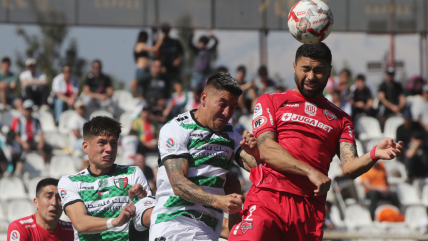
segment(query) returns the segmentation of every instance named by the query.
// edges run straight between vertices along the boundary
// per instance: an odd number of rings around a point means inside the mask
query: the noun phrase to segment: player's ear
[[[204,108],[206,105],[208,95],[206,91],[203,91],[201,95],[201,104]]]
[[[85,140],[84,140],[82,144],[82,146],[84,153],[88,154],[88,151],[87,153],[89,143]]]
[[[296,62],[293,62],[293,73],[296,74]]]
[[[33,203],[36,209],[38,209],[38,200],[39,199],[35,198],[33,199]]]

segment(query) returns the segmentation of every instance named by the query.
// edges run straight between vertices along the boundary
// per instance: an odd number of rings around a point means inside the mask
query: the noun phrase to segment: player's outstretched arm
[[[342,165],[345,174],[354,179],[363,174],[372,168],[375,163],[371,157],[370,152],[358,157],[355,145],[351,143],[345,142],[339,142],[339,150],[338,152]],[[403,142],[394,143],[394,141],[390,138],[383,138],[378,144],[375,150],[374,154],[376,158],[381,159],[390,160],[401,154],[403,146]]]
[[[105,231],[109,230],[107,223],[108,219],[94,217],[87,215],[87,211],[85,205],[81,202],[77,202],[66,207],[65,210],[73,225],[79,234],[96,234]],[[134,215],[135,211],[135,207],[133,203],[129,203],[128,205],[124,207],[118,217],[114,218],[111,223],[113,227],[117,227],[129,222],[130,218]]]
[[[251,168],[253,168],[259,165],[260,163],[260,155],[257,146],[257,141],[254,135],[245,130],[243,134],[243,138],[240,142],[240,143],[242,150],[240,153],[240,156],[236,161],[239,166],[249,172],[250,172]]]
[[[285,149],[278,143],[276,141],[276,134],[272,131],[267,131],[257,136],[257,143],[260,154],[260,158],[276,171],[289,173],[298,175],[307,176],[309,179],[317,188],[314,192],[315,196],[319,196],[323,195],[327,193],[330,187],[331,179],[326,176],[315,169],[309,165],[295,158]]]
[[[236,213],[240,211],[242,207],[242,196],[238,194],[231,194],[224,196],[216,195],[206,192],[201,188],[197,185],[189,180],[186,176],[188,171],[188,159],[179,157],[181,158],[174,158],[166,160],[164,164],[167,174],[174,192],[174,194],[190,202],[205,205],[209,205],[221,209],[226,212],[232,214]]]

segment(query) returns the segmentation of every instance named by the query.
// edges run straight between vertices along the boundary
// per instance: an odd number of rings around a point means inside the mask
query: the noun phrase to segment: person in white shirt
[[[85,106],[83,102],[81,101],[76,101],[74,105],[75,110],[76,112],[77,113],[70,118],[68,126],[70,130],[70,134],[69,135],[71,147],[75,150],[79,150],[83,152],[83,146],[82,148],[83,138],[83,125],[88,121],[85,117]]]
[[[28,58],[25,63],[27,70],[21,73],[19,77],[20,82],[21,86],[21,94],[24,100],[29,99],[33,100],[34,104],[38,106],[44,106],[44,108],[48,108],[47,99],[49,94],[49,90],[47,78],[46,74],[38,70],[37,69],[37,63],[36,59]]]
[[[75,77],[71,75],[71,66],[67,64],[62,67],[62,72],[53,79],[52,90],[55,94],[54,100],[54,104],[55,116],[56,122],[59,122],[60,114],[67,109],[72,108],[75,102],[79,92],[79,80]]]
[[[424,127],[424,128],[428,133],[428,85],[425,85],[422,90],[422,96],[418,95],[413,97],[413,100],[411,106],[411,110],[412,116],[414,121],[416,121]]]

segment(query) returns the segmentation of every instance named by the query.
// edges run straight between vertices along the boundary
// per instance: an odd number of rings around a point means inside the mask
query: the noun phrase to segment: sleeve
[[[66,207],[70,205],[78,202],[82,202],[83,204],[83,201],[78,193],[78,191],[76,186],[67,176],[63,176],[60,180],[58,184],[58,191],[60,195],[61,199],[61,204],[64,211],[65,212]]]
[[[386,90],[385,91],[386,86],[385,83],[382,83],[379,87],[378,92],[384,92],[385,94]]]
[[[111,77],[110,79],[110,77],[106,75],[105,78],[106,78],[105,81],[105,88],[112,87]]]
[[[20,82],[25,79],[27,78],[26,73],[25,71],[23,72],[19,75],[19,78]]]
[[[339,139],[339,143],[342,142],[347,142],[356,145],[355,140],[354,127],[350,117],[347,115],[345,115],[342,120],[343,123],[342,128]]]
[[[372,99],[373,97],[371,90],[367,87],[366,86],[367,95],[368,99]]]
[[[77,78],[73,77],[72,76],[73,82],[72,81],[73,87],[73,93],[77,93],[78,95],[79,91],[79,87],[80,88],[79,84],[79,80]]]
[[[19,135],[20,134],[19,131],[18,127],[19,123],[19,119],[15,117],[16,118],[13,118],[11,125],[11,129],[17,134]]]
[[[134,226],[137,231],[143,231],[149,228],[150,227],[145,227],[142,222],[142,218],[147,210],[154,207],[156,203],[156,201],[150,189],[148,182],[141,169],[136,166],[135,177],[135,184],[140,183],[147,192],[147,197],[137,201],[135,204],[136,209],[135,216],[133,220]]]
[[[20,225],[18,221],[14,221],[8,226],[7,235],[7,241],[13,241],[17,240],[26,241],[30,241],[31,239],[25,229],[22,225]]]
[[[73,116],[69,119],[68,128],[69,130],[78,129],[79,129],[78,127],[79,123],[76,119],[75,116]]]
[[[274,131],[276,134],[276,128],[275,109],[269,94],[265,94],[260,96],[255,106],[252,123],[252,128],[253,134],[257,137],[261,134],[268,131]]]
[[[41,134],[43,133],[42,130],[40,121],[36,119],[35,124],[36,122],[35,129],[35,134]]]
[[[234,149],[234,156],[233,158],[236,162],[239,157],[240,157],[240,153],[242,150],[240,143],[243,138],[235,129],[236,128],[233,128],[234,136],[234,142],[235,146]]]
[[[163,164],[165,160],[173,158],[180,158],[178,157],[189,158],[190,154],[187,145],[189,137],[184,129],[179,126],[174,119],[168,124],[164,125],[160,131],[158,145],[160,155],[161,163]]]
[[[57,76],[53,79],[52,87],[52,91],[56,93],[56,92],[60,92],[62,93],[61,89],[60,88],[60,83],[59,85],[60,80],[59,75]]]
[[[91,86],[90,81],[91,80],[90,75],[93,75],[91,73],[87,75],[84,81],[84,86],[89,86],[90,87]]]
[[[184,54],[183,47],[180,41],[178,40],[176,40],[177,47],[178,49],[177,48],[177,52],[179,55],[183,55]]]
[[[423,105],[420,100],[421,99],[417,99],[411,104],[410,109],[412,117],[413,120],[416,121],[421,118],[422,114],[422,109],[424,108],[421,108]]]
[[[41,74],[38,78],[39,81],[46,80],[47,80],[47,77],[45,73],[41,73]]]

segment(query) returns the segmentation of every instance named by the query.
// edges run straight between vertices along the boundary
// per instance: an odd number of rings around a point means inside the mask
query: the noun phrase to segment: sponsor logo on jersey
[[[35,221],[31,218],[29,219],[19,221],[21,224],[32,223]]]
[[[101,179],[98,181],[99,186],[99,190],[100,189],[104,187],[107,187],[108,183],[108,180],[106,179]]]
[[[94,186],[80,186],[80,189],[87,190],[94,190],[95,189]]]
[[[299,104],[284,104],[283,107],[299,107]]]
[[[101,195],[105,195],[109,194],[109,190],[104,190],[106,191],[99,191],[98,193],[98,197],[101,197]]]
[[[120,189],[123,190],[125,187],[126,189],[126,187],[128,183],[128,178],[126,177],[124,178],[116,178],[114,181],[115,186]]]
[[[296,16],[306,15],[306,11],[300,11],[296,13]]]
[[[305,102],[305,113],[309,115],[310,116],[315,116],[317,111],[317,106],[314,104],[307,102]]]
[[[335,119],[337,119],[336,115],[330,111],[325,109],[324,108],[323,112],[328,120],[331,121]]]
[[[143,206],[148,206],[153,204],[153,202],[151,201],[147,201],[143,203]]]
[[[203,134],[199,133],[200,134],[196,133],[194,134],[189,135],[192,137],[203,138]]]
[[[252,222],[242,222],[241,226],[241,230],[244,235],[248,230],[252,229],[253,225],[252,226]]]
[[[271,125],[273,125],[273,119],[271,114],[269,108],[267,108],[267,111],[269,115]]]
[[[13,230],[10,235],[10,240],[20,240],[20,235],[19,231],[15,230]]]
[[[309,117],[303,116],[296,114],[288,113],[284,113],[281,119],[283,121],[289,121],[305,123],[312,126],[320,128],[328,132],[330,132],[333,128],[315,119],[313,119]]]
[[[156,240],[154,241],[166,241],[166,238],[164,237],[159,237],[154,239]]]
[[[172,138],[168,138],[166,141],[165,145],[166,149],[167,152],[169,153],[176,152],[178,148],[179,143],[178,142],[176,139]]]
[[[226,133],[218,133],[219,136],[225,139],[229,140],[230,138],[228,134]]]
[[[64,199],[67,194],[67,191],[63,189],[61,189],[60,194],[61,198]]]
[[[253,120],[257,118],[258,117],[263,114],[262,106],[261,103],[257,103],[255,107],[253,116]]]
[[[253,121],[254,122],[253,125],[253,130],[256,130],[260,128],[264,125],[266,124],[267,120],[267,118],[263,116],[260,117]]]

